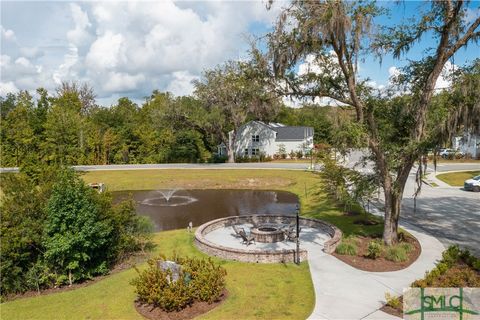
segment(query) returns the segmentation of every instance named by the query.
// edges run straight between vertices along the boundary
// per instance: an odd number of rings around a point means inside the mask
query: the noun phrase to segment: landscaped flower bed
[[[442,259],[433,270],[429,271],[424,278],[414,281],[411,286],[419,288],[433,287],[434,288],[445,288],[476,287],[480,287],[480,259],[474,256],[467,250],[460,250],[458,246],[450,246],[442,255]],[[403,305],[402,296],[397,297],[386,295],[387,304],[381,310],[390,314],[401,316],[403,315]]]
[[[361,236],[344,238],[341,243],[337,246],[334,256],[346,263],[358,269],[374,272],[393,271],[404,269],[414,262],[421,253],[421,248],[419,243],[413,236],[402,233],[401,240],[399,243],[393,246],[385,246],[382,241],[381,237],[371,237]]]
[[[217,304],[225,298],[225,280],[226,272],[224,268],[216,265],[211,259],[183,258],[175,257],[170,261],[161,258],[149,260],[147,269],[140,272],[138,277],[132,280],[131,284],[135,286],[135,291],[137,295],[136,308],[143,315],[151,319],[182,319],[193,318],[211,309],[208,305]],[[161,265],[176,266],[176,270],[162,268]]]

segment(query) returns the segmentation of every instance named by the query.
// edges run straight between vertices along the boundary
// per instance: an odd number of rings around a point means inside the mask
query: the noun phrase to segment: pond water
[[[116,202],[126,199],[131,195],[137,204],[137,213],[151,218],[155,225],[156,231],[186,228],[191,221],[195,228],[208,221],[228,216],[256,214],[277,214],[294,215],[298,198],[295,194],[284,191],[244,190],[154,190],[150,191],[129,191],[113,192],[114,200]]]

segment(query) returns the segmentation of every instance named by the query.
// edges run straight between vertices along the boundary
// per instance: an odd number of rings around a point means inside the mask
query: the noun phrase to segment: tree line
[[[230,105],[217,102],[208,104],[193,96],[174,97],[171,93],[154,91],[141,106],[126,98],[121,98],[113,105],[108,107],[96,105],[94,91],[87,86],[74,83],[65,83],[52,94],[43,89],[38,89],[35,98],[26,91],[0,98],[1,117],[0,140],[2,152],[1,167],[33,167],[38,163],[61,165],[91,165],[186,162],[192,163],[226,161],[216,156],[218,143],[228,142],[228,132],[253,119],[258,120],[281,122],[289,125],[307,125],[315,128],[315,141],[327,143],[332,140],[332,131],[335,126],[335,118],[331,109],[311,106],[295,109],[279,105],[262,114],[261,110],[245,102],[235,110]]]

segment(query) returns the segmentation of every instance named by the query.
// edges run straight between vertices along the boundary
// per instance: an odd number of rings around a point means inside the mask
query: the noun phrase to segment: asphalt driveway
[[[432,187],[423,183],[421,193],[417,198],[416,209],[414,213],[414,202],[413,197],[415,182],[414,183],[415,174],[412,172],[407,183],[402,208],[402,214],[403,220],[421,228],[438,238],[445,245],[456,244],[471,250],[480,256],[480,192],[472,192],[466,191],[459,187]],[[480,165],[455,164],[457,165],[446,165],[436,169],[441,172],[456,170],[478,170]],[[434,170],[429,168],[430,172]]]
[[[452,187],[440,182],[442,186],[432,187],[426,184],[422,184],[422,189],[416,200],[416,210],[414,210],[414,201],[413,196],[416,185],[415,181],[416,167],[410,174],[405,189],[402,205],[401,221],[419,228],[438,238],[446,246],[457,244],[472,251],[480,257],[480,192],[472,192],[466,191],[459,187]],[[476,163],[442,163],[437,166],[436,173],[442,173],[451,171],[480,170],[480,162]],[[347,162],[347,166],[352,167],[358,162],[363,154],[361,151],[351,154]],[[372,164],[368,164],[363,168],[356,166],[357,170],[370,170]],[[435,174],[433,166],[429,164],[427,172],[431,174]],[[380,195],[380,201],[376,204],[381,208],[384,195]]]

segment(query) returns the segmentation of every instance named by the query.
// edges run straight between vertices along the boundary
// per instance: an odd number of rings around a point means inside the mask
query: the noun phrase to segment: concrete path
[[[316,298],[315,307],[309,319],[398,319],[379,310],[385,303],[385,293],[401,295],[404,288],[408,287],[415,280],[423,277],[426,271],[430,270],[435,266],[435,262],[441,257],[444,247],[437,239],[409,225],[401,225],[417,238],[422,247],[422,251],[418,259],[406,269],[392,272],[366,272],[354,268],[331,255],[323,253],[323,245],[330,237],[316,229],[308,228],[302,228],[300,239],[301,247],[308,251],[308,260]],[[233,248],[245,248],[237,238],[235,238],[231,228],[220,228],[208,233],[205,237],[209,241]],[[278,243],[256,243],[247,247],[251,250],[269,250],[293,249],[295,245],[293,242],[282,242]],[[239,226],[247,230],[251,229],[252,225],[247,224]],[[373,208],[373,214],[382,214],[378,209]]]
[[[367,272],[356,269],[343,262],[331,255],[326,254],[319,250],[312,248],[308,251],[310,270],[315,289],[316,301],[315,308],[308,319],[397,319],[379,310],[385,303],[385,292],[396,295],[401,295],[404,287],[405,289],[415,280],[423,277],[426,271],[430,270],[435,266],[435,262],[440,259],[444,246],[435,238],[411,226],[401,225],[418,239],[422,247],[422,252],[418,259],[406,269],[392,272]]]

